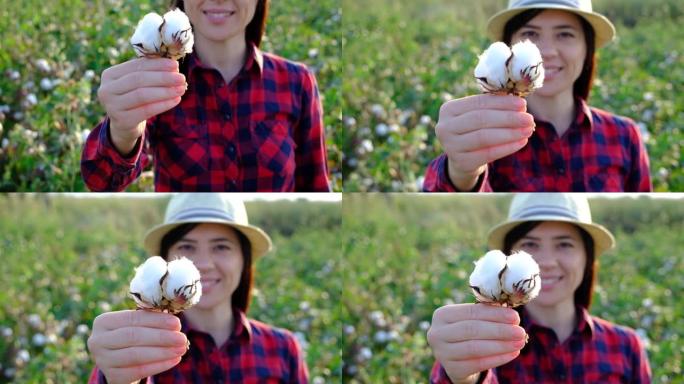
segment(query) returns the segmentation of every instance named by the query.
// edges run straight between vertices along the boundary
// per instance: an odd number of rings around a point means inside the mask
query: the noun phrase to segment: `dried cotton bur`
[[[138,57],[158,58],[161,57],[177,60],[192,52],[194,41],[191,24],[186,14],[179,9],[175,9],[166,13],[163,17],[153,12],[146,15],[140,20],[130,41],[134,48]]]
[[[190,260],[183,257],[167,262],[159,256],[154,256],[147,259],[143,264],[136,268],[135,275],[130,284],[130,295],[135,301],[139,309],[177,314],[199,302],[202,292],[202,288],[200,280],[200,273]]]
[[[542,56],[536,45],[528,40],[517,43],[510,48],[503,42],[495,42],[479,56],[479,61],[474,71],[474,75],[482,92],[502,95],[509,94],[525,97],[544,85],[544,70]]]
[[[540,272],[539,267],[530,254],[523,251],[519,251],[507,256],[499,250],[494,250],[487,253],[475,263],[475,268],[469,279],[470,286],[478,302],[508,307],[514,307],[526,304],[540,293],[541,285]]]

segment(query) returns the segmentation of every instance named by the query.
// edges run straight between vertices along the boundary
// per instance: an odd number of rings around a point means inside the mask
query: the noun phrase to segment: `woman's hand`
[[[169,314],[144,311],[125,310],[123,311],[103,313],[94,320],[92,333],[88,340],[88,348],[97,366],[107,379],[109,384],[131,383],[167,370],[179,363],[183,354],[187,351],[187,338],[180,330],[181,326],[178,318]]]
[[[457,304],[440,307],[434,312],[431,326],[427,334],[428,341],[435,357],[444,368],[447,374],[455,384],[476,382],[478,373],[505,364],[518,356],[526,341],[526,331],[518,325],[520,321],[518,313],[514,309],[482,304]]]
[[[532,115],[526,113],[526,101],[518,96],[476,95],[449,101],[441,106],[439,117],[435,130],[448,158],[448,170],[451,181],[459,190],[468,191],[475,187],[478,178],[485,170],[488,163],[509,155],[523,148],[534,131],[535,124]]]
[[[121,154],[126,155],[133,149],[138,138],[144,133],[146,120],[172,108],[180,103],[181,97],[187,89],[187,84],[184,75],[178,72],[178,62],[170,59],[154,58],[137,58],[108,68],[102,74],[101,84],[98,93],[98,97],[110,120],[110,134],[114,145]]]

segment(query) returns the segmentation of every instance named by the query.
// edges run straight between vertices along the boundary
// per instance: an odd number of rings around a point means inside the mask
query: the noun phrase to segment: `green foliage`
[[[40,195],[0,195],[0,244],[3,249],[0,270],[5,286],[0,295],[0,383],[9,381],[3,374],[13,369],[15,382],[46,383],[86,382],[93,364],[86,350],[86,341],[95,316],[106,311],[134,308],[134,304],[126,294],[134,268],[146,257],[141,242],[146,231],[162,221],[167,197],[127,197],[119,198],[71,197]],[[255,201],[246,204],[251,221],[260,225],[273,239],[275,251],[256,262],[255,289],[249,314],[253,318],[296,332],[305,339],[307,361],[312,378],[320,377],[328,381],[342,374],[339,347],[339,297],[342,284],[338,276],[340,213],[339,204],[309,202]],[[45,345],[34,342],[43,335],[47,341]],[[22,360],[22,350],[29,353],[28,361]]]
[[[485,33],[487,19],[508,4],[505,0],[459,1],[446,0],[402,1],[378,0],[372,1],[350,0],[343,3],[344,15],[354,15],[344,19],[343,54],[345,80],[342,86],[344,128],[334,137],[345,156],[343,174],[345,191],[414,191],[420,189],[427,164],[443,150],[433,132],[441,104],[451,99],[479,93],[472,75],[478,56],[490,43]],[[684,142],[684,100],[677,90],[684,88],[684,32],[681,27],[684,4],[676,0],[639,1],[635,0],[597,0],[593,2],[598,11],[606,13],[617,26],[618,40],[599,51],[597,79],[589,102],[593,106],[632,118],[649,132],[646,141],[654,187],[659,191],[684,191],[684,160],[681,149]]]
[[[484,254],[488,229],[505,219],[510,195],[429,196],[400,194],[373,195],[345,194],[343,209],[344,256],[340,268],[345,283],[342,294],[343,312],[343,381],[351,383],[426,383],[434,360],[425,336],[434,311],[440,306],[450,303],[475,302],[468,288],[468,278],[475,260]],[[647,349],[655,383],[681,382],[684,353],[684,306],[678,296],[684,286],[681,277],[684,270],[683,250],[684,206],[681,200],[624,197],[617,199],[595,198],[590,200],[595,221],[606,225],[616,237],[618,247],[601,257],[592,314],[616,323],[643,330],[649,339]]]
[[[49,1],[28,0],[7,2],[0,9],[0,40],[4,42],[0,55],[0,170],[0,191],[82,191],[86,189],[80,174],[80,156],[84,139],[105,115],[96,95],[102,70],[135,57],[128,41],[139,19],[150,11],[163,12],[168,6],[168,0],[137,1],[131,0],[88,1]],[[332,137],[341,117],[340,98],[340,10],[335,0],[325,0],[312,3],[299,0],[280,0],[272,2],[264,44],[265,49],[290,59],[301,61],[315,70],[325,111],[324,120],[328,143],[329,162],[335,189],[341,190],[340,150],[335,147]],[[149,172],[129,187],[130,191],[149,191],[153,189],[152,176]],[[50,81],[52,88],[43,89],[40,82]],[[44,59],[49,68],[40,69]]]

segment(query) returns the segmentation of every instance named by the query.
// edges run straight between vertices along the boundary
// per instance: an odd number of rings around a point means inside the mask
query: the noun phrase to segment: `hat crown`
[[[200,221],[208,221],[206,219],[223,220],[243,225],[248,225],[248,218],[244,203],[241,199],[235,198],[228,194],[212,193],[185,193],[174,195],[168,204],[165,215],[164,224],[174,223],[182,221],[187,222],[196,219]]]
[[[592,13],[592,4],[591,0],[509,0],[508,9],[520,8],[521,7],[543,6],[547,6],[552,5],[565,7],[572,8]]]
[[[590,207],[586,198],[580,194],[556,193],[523,193],[516,194],[510,206],[508,220],[534,220],[538,219],[549,220],[557,219],[561,221],[571,220],[591,224],[592,222]]]

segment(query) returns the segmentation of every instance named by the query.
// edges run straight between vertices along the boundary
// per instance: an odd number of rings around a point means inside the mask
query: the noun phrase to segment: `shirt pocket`
[[[159,152],[159,164],[160,168],[165,170],[173,179],[182,179],[183,177],[198,176],[207,172],[210,168],[209,138],[208,137],[206,124],[191,125],[179,124],[169,129],[165,132],[159,132],[161,138]]]
[[[291,133],[291,128],[288,122],[279,120],[269,120],[265,121],[255,122],[250,124],[250,131],[253,149],[256,153],[257,165],[259,169],[259,176],[271,176],[278,181],[273,185],[279,185],[286,186],[294,181],[295,163],[295,153],[296,145]]]
[[[608,166],[591,166],[587,167],[585,176],[586,186],[586,190],[589,192],[624,192],[624,175],[620,166],[614,165],[610,165]]]

